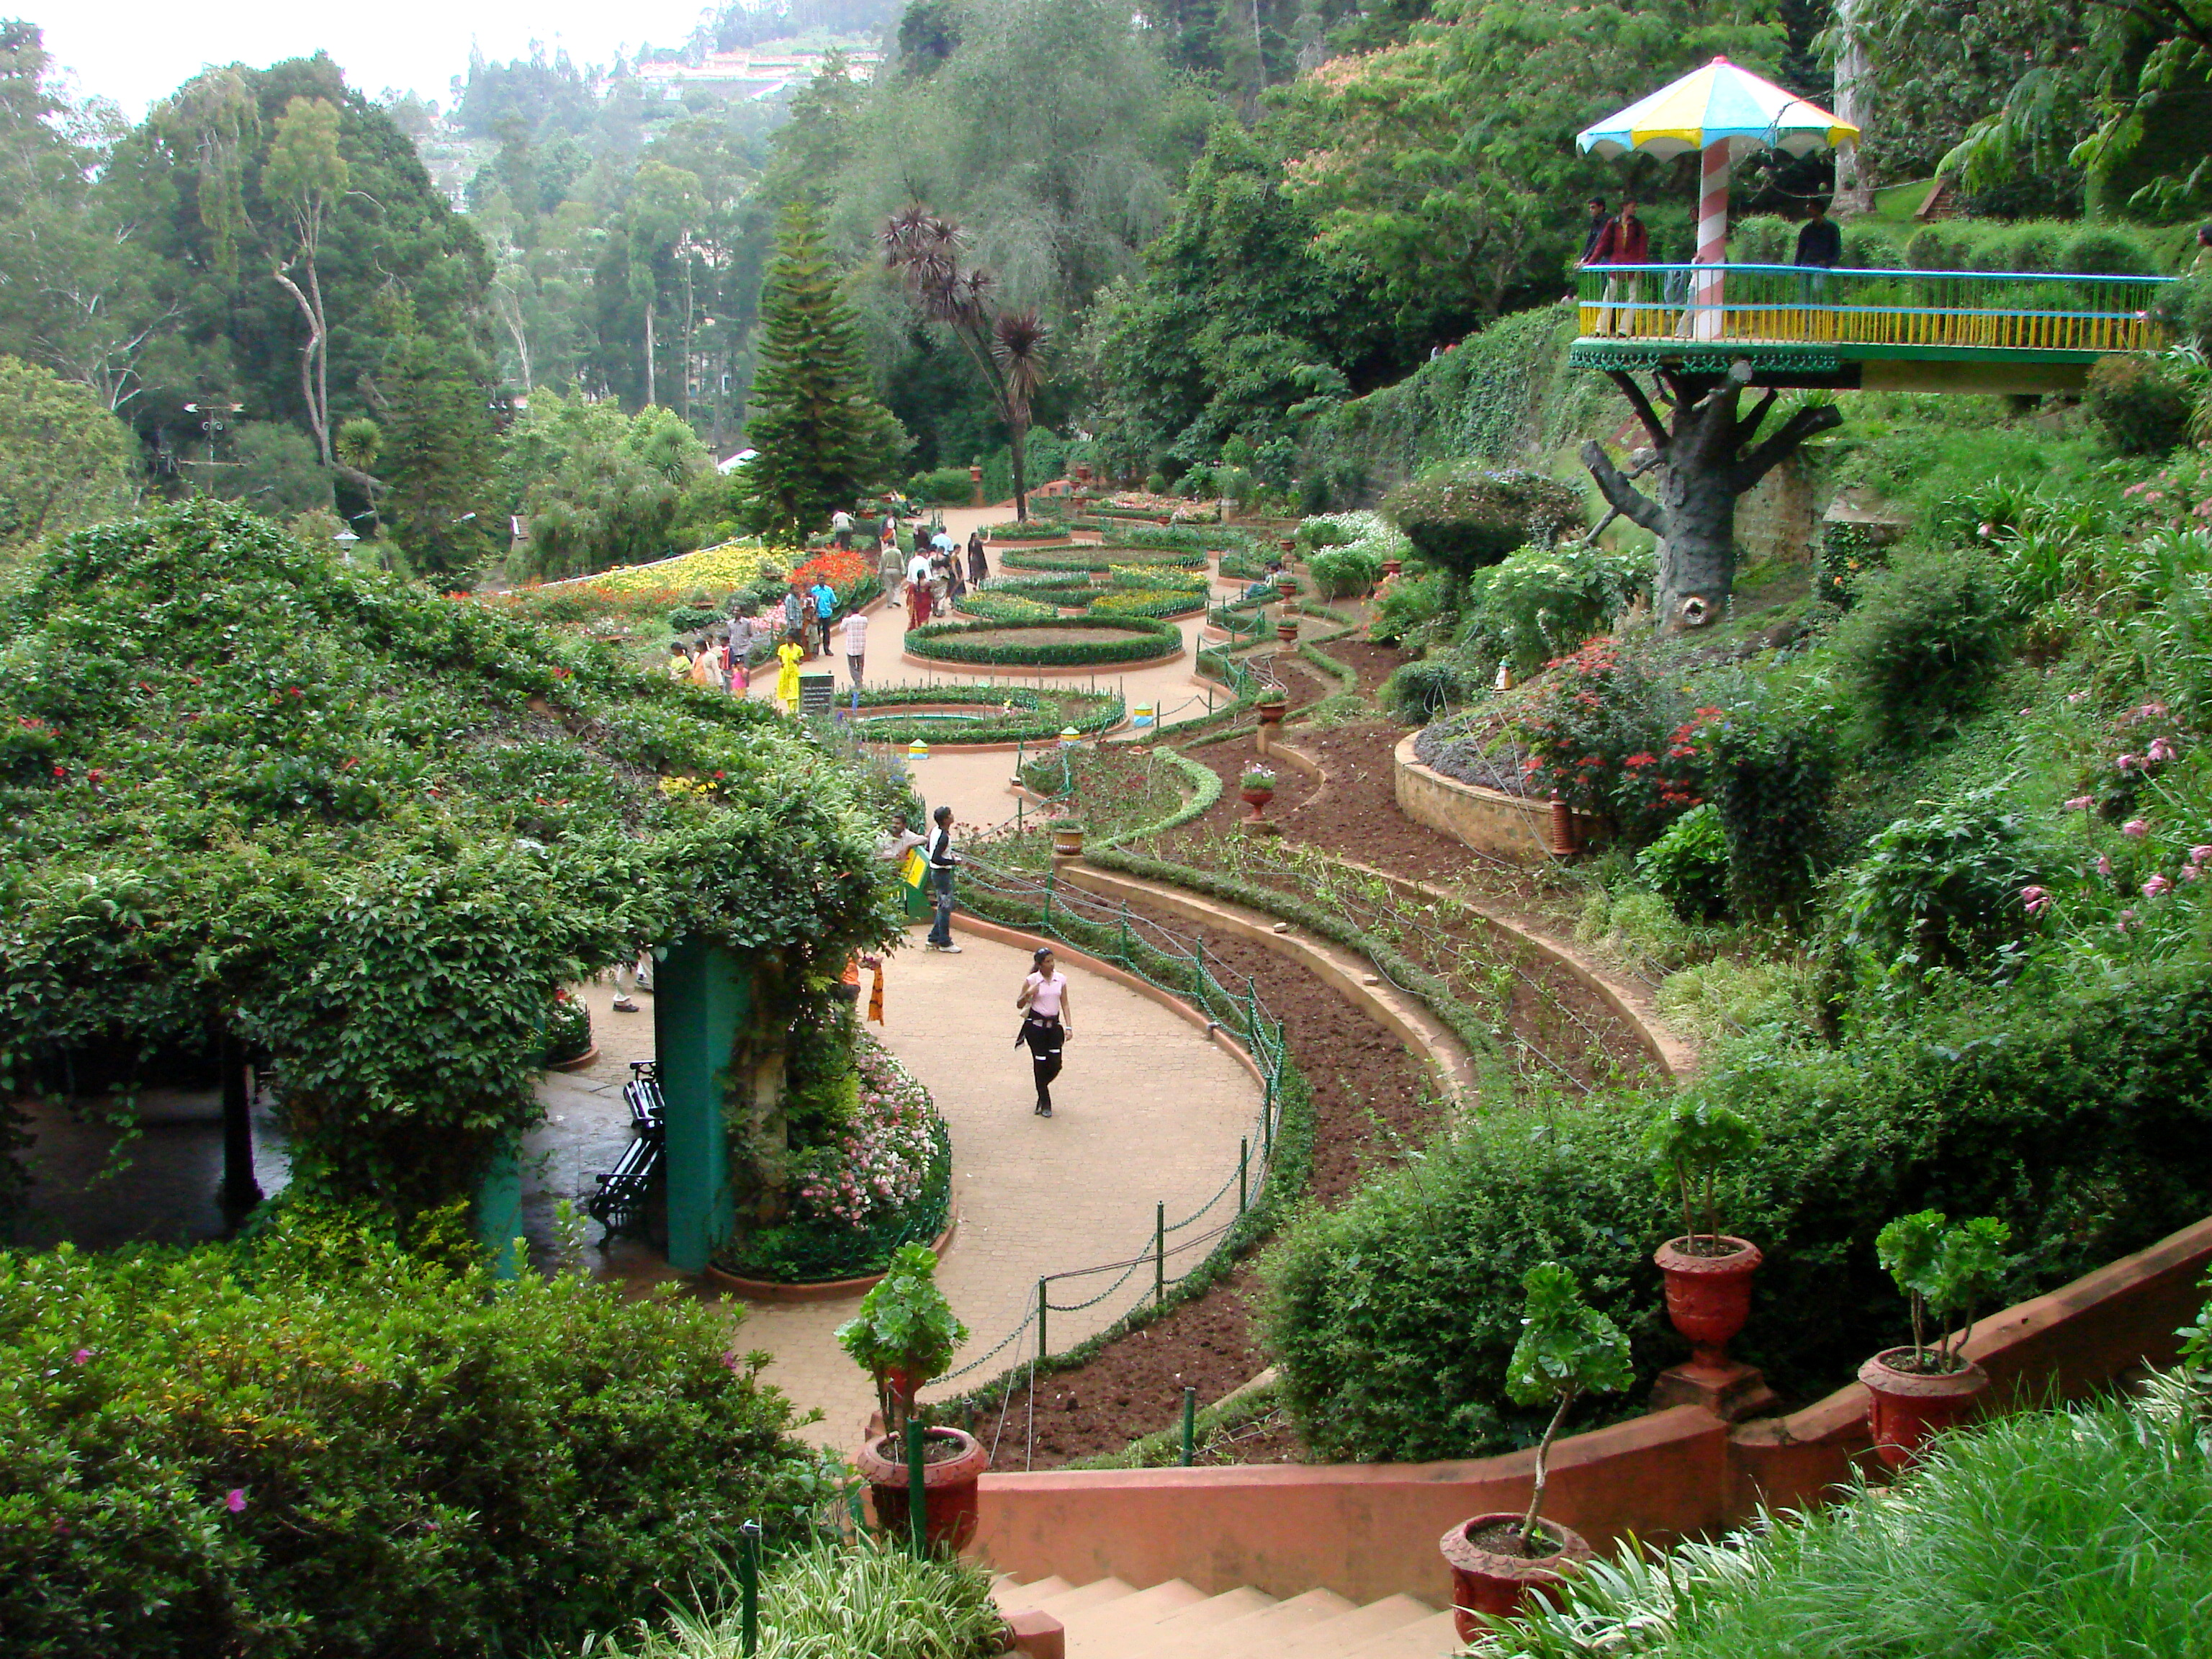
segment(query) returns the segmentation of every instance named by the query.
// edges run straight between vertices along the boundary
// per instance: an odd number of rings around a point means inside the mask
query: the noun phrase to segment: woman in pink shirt
[[[1066,977],[1057,969],[1051,949],[1040,947],[1034,954],[1032,971],[1026,976],[1016,1003],[1017,1009],[1026,1011],[1026,1018],[1016,1041],[1031,1051],[1036,1091],[1036,1115],[1049,1118],[1053,1111],[1048,1086],[1061,1071],[1063,1039],[1073,1035]]]

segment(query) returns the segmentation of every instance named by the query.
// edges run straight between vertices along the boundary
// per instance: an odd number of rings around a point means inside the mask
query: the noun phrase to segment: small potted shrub
[[[1263,815],[1262,810],[1273,797],[1275,791],[1276,775],[1273,770],[1264,766],[1254,765],[1244,769],[1240,780],[1240,796],[1251,810],[1249,821],[1259,822]]]
[[[1661,1186],[1679,1194],[1685,1232],[1659,1247],[1653,1259],[1665,1278],[1667,1311],[1677,1331],[1692,1343],[1693,1365],[1717,1372],[1729,1367],[1724,1346],[1741,1330],[1748,1316],[1752,1277],[1763,1259],[1761,1250],[1747,1240],[1720,1232],[1716,1188],[1721,1168],[1753,1151],[1761,1137],[1754,1126],[1725,1106],[1676,1101],[1654,1121],[1645,1137]]]
[[[1978,1302],[1992,1293],[2008,1261],[2008,1225],[1986,1216],[1950,1225],[1942,1212],[1926,1211],[1891,1221],[1876,1237],[1877,1258],[1909,1299],[1913,1344],[1885,1351],[1863,1364],[1857,1376],[1870,1392],[1869,1423],[1877,1455],[1893,1469],[1911,1465],[1929,1437],[1961,1422],[1989,1385],[1989,1376],[1962,1352]],[[1938,1328],[1936,1342],[1927,1340],[1930,1322]],[[1960,1315],[1964,1322],[1955,1333],[1947,1328]]]
[[[549,1068],[578,1069],[596,1056],[588,1006],[565,988],[556,988],[547,1027],[544,1063]]]
[[[1277,636],[1279,641],[1287,643],[1295,641],[1298,635],[1298,623],[1295,617],[1285,611],[1279,616],[1276,629]]]
[[[1082,857],[1085,826],[1080,819],[1070,817],[1053,820],[1050,825],[1053,836],[1053,852],[1056,858],[1073,859]]]
[[[1505,1391],[1516,1404],[1553,1406],[1552,1415],[1536,1448],[1532,1497],[1526,1514],[1490,1513],[1456,1524],[1443,1535],[1440,1547],[1453,1572],[1455,1626],[1462,1640],[1471,1643],[1488,1630],[1482,1616],[1510,1617],[1533,1589],[1551,1595],[1568,1571],[1591,1558],[1590,1547],[1577,1533],[1556,1522],[1540,1520],[1551,1447],[1570,1408],[1584,1392],[1617,1392],[1630,1387],[1633,1374],[1628,1340],[1609,1318],[1586,1304],[1572,1272],[1557,1262],[1545,1262],[1528,1272],[1522,1333],[1509,1360]]]
[[[1259,690],[1255,698],[1257,720],[1262,727],[1279,726],[1286,715],[1288,697],[1286,690],[1279,686],[1267,686]]]
[[[863,1298],[857,1316],[836,1332],[840,1346],[874,1379],[885,1433],[870,1437],[854,1461],[872,1487],[878,1524],[895,1536],[904,1536],[910,1524],[905,1431],[920,1389],[944,1371],[968,1334],[934,1283],[935,1257],[925,1244],[908,1244],[896,1250],[887,1274]],[[977,1525],[977,1485],[989,1456],[976,1439],[957,1429],[933,1425],[924,1430],[926,1542],[930,1548],[957,1551],[972,1538]]]

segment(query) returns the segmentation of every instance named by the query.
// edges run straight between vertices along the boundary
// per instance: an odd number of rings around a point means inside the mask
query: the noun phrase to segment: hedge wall
[[[1168,623],[1141,618],[1103,618],[1086,616],[1020,623],[931,623],[905,635],[908,653],[936,660],[1000,665],[1069,666],[1088,665],[1119,665],[1161,659],[1181,653],[1181,631]],[[1028,646],[1013,640],[979,640],[976,636],[1047,629],[1098,633],[1097,641],[1079,641]]]

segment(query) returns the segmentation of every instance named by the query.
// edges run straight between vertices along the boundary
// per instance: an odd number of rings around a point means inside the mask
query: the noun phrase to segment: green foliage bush
[[[2114,354],[2100,358],[2090,371],[2085,402],[2114,449],[2123,455],[2163,456],[2181,446],[2189,437],[2193,401],[2189,387],[2155,361],[2137,354]]]
[[[1728,838],[1729,887],[1736,909],[1750,917],[1795,913],[1810,900],[1835,836],[1832,807],[1838,764],[1835,739],[1820,718],[1753,703],[1737,709],[1710,728],[1711,755],[1707,782]]]
[[[966,466],[944,467],[916,475],[908,482],[908,493],[926,506],[966,507],[973,498],[973,483]]]
[[[1570,652],[1607,627],[1641,592],[1649,592],[1651,572],[1649,556],[1592,546],[1525,546],[1471,577],[1458,645],[1480,662],[1510,664],[1519,675],[1533,672],[1545,662]]]
[[[1911,818],[1897,820],[1876,835],[1862,859],[1844,874],[1836,911],[1847,946],[1867,956],[1873,972],[1913,975],[1935,968],[1964,970],[1984,967],[2005,946],[2030,933],[2033,919],[2024,905],[2022,893],[2043,872],[2049,855],[2029,834],[2027,817],[2007,805],[2018,781],[2009,780]]]
[[[1447,474],[1402,485],[1384,499],[1382,514],[1406,534],[1422,559],[1463,577],[1532,542],[1547,545],[1584,522],[1582,489],[1538,473],[1518,469],[1457,476]]]
[[[2085,225],[2065,244],[2059,255],[2057,269],[2069,273],[2111,276],[2147,274],[2156,269],[2156,259],[2141,238],[2116,225]]]
[[[1431,659],[1401,665],[1391,673],[1379,691],[1379,699],[1394,717],[1407,725],[1425,725],[1455,706],[1463,705],[1480,695],[1484,688],[1481,679],[1471,677],[1464,665],[1449,659]]]
[[[1709,1055],[1687,1097],[1730,1107],[1764,1134],[1759,1155],[1735,1169],[1730,1225],[1765,1250],[1758,1310],[1732,1350],[1793,1395],[1814,1397],[1849,1380],[1861,1359],[1906,1337],[1905,1311],[1875,1255],[1874,1237],[1893,1216],[1930,1206],[2007,1220],[2018,1253],[1997,1294],[2006,1303],[2043,1291],[2203,1218],[2212,1192],[2212,981],[2194,966],[2154,969],[2133,984],[2024,987],[1952,1007],[1920,1009],[1915,1024],[1875,1020],[1833,1049],[1775,1033],[1745,1039]],[[1492,1111],[1438,1139],[1416,1163],[1375,1178],[1332,1211],[1303,1216],[1266,1258],[1263,1334],[1296,1425],[1321,1458],[1420,1460],[1476,1455],[1531,1439],[1540,1423],[1503,1400],[1498,1381],[1517,1334],[1522,1275],[1546,1259],[1564,1263],[1632,1340],[1640,1381],[1680,1355],[1662,1323],[1660,1285],[1648,1255],[1675,1227],[1640,1146],[1651,1105],[1590,1098],[1569,1108]]]
[[[401,1250],[368,1213],[287,1203],[252,1243],[103,1255],[0,1253],[0,1618],[12,1652],[49,1659],[409,1654],[471,1659],[578,1638],[664,1606],[665,1587],[708,1570],[744,1519],[790,1536],[811,1505],[835,1492],[821,1455],[789,1437],[791,1407],[733,1356],[729,1314],[684,1298],[632,1297],[572,1273],[495,1284],[479,1266],[444,1266]]]
[[[2010,658],[2013,633],[1995,566],[1984,554],[1908,550],[1861,579],[1853,605],[1832,638],[1837,677],[1856,702],[1858,720],[1877,743],[1901,751],[1922,748],[1948,732],[1974,706]]]
[[[667,618],[668,626],[675,634],[688,635],[716,626],[726,619],[723,611],[714,606],[685,605],[669,611]]]
[[[1326,549],[1311,556],[1305,565],[1322,599],[1336,599],[1364,595],[1382,575],[1382,562],[1370,552],[1356,545]]]
[[[1714,921],[1726,915],[1729,896],[1729,846],[1718,809],[1708,801],[1686,811],[1637,856],[1638,876],[1668,900],[1686,921]]]
[[[1371,611],[1369,636],[1373,642],[1416,647],[1432,633],[1445,614],[1453,583],[1447,573],[1432,570],[1408,570],[1383,591]]]
[[[1070,725],[1084,734],[1094,734],[1119,725],[1127,714],[1119,693],[989,685],[948,684],[863,688],[860,700],[860,714],[854,729],[866,741],[905,745],[919,737],[933,745],[1031,741],[1053,738]],[[900,715],[903,705],[975,704],[994,711],[981,720],[950,727],[944,722]]]
[[[1042,518],[1034,518],[1025,520],[998,523],[985,526],[983,532],[988,541],[996,543],[1015,543],[1062,538],[1066,532],[1064,526],[1058,521]]]
[[[1182,633],[1171,624],[1140,617],[1105,618],[1087,616],[1020,622],[979,623],[931,623],[906,634],[906,649],[913,654],[939,660],[981,664],[1060,666],[1144,661],[1176,655],[1182,649]],[[1097,639],[1027,645],[1018,636],[1024,630],[1045,629],[1077,630],[1097,635]]]

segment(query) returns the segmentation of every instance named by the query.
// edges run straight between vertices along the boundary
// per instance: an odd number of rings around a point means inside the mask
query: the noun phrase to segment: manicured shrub
[[[1729,847],[1718,810],[1708,801],[1684,813],[1637,857],[1638,875],[1668,901],[1683,921],[1711,922],[1726,915],[1729,894]]]
[[[1438,633],[1449,602],[1452,580],[1443,571],[1407,571],[1382,592],[1371,612],[1369,637],[1374,642],[1417,647]]]
[[[1921,816],[1895,821],[1874,837],[1864,857],[1844,874],[1838,915],[1846,945],[1866,955],[1871,971],[1916,976],[1929,969],[1971,969],[1985,966],[2004,945],[2026,937],[2034,922],[2022,896],[2044,871],[2045,856],[2027,833],[2027,819],[2006,805],[2006,789],[1982,789]]]
[[[723,623],[726,619],[722,611],[710,605],[685,605],[668,612],[667,624],[674,633],[681,635],[693,634]]]
[[[1403,531],[1422,558],[1463,577],[1532,542],[1549,545],[1570,528],[1579,528],[1584,521],[1581,489],[1534,472],[1517,470],[1417,480],[1394,490],[1382,504],[1384,516]]]
[[[2007,1303],[2041,1292],[2202,1218],[2212,1196],[2212,983],[2195,966],[2160,968],[2118,988],[2022,987],[1961,1006],[1919,1009],[1916,1024],[1875,1020],[1834,1049],[1769,1032],[1713,1053],[1683,1097],[1730,1107],[1764,1133],[1759,1154],[1738,1166],[1728,1213],[1766,1253],[1753,1320],[1730,1348],[1791,1395],[1810,1399],[1846,1382],[1864,1357],[1903,1340],[1904,1311],[1875,1254],[1874,1237],[1894,1217],[1927,1207],[2008,1221],[2017,1254],[1998,1294]],[[1517,1334],[1522,1275],[1545,1259],[1562,1262],[1632,1340],[1640,1382],[1681,1355],[1661,1322],[1661,1288],[1648,1253],[1680,1226],[1652,1180],[1640,1142],[1652,1106],[1590,1099],[1571,1107],[1492,1110],[1431,1144],[1420,1161],[1375,1178],[1334,1210],[1302,1217],[1266,1259],[1263,1334],[1294,1422],[1322,1458],[1420,1460],[1474,1455],[1529,1441],[1541,1423],[1504,1401],[1498,1378]]]
[[[2168,453],[2188,441],[2192,408],[2190,389],[2154,360],[2138,354],[2114,354],[2100,358],[2089,373],[2086,400],[2091,412],[2115,450],[2123,454],[2158,456]]]
[[[1901,268],[1905,264],[1903,253],[1889,231],[1863,220],[1849,222],[1844,226],[1844,263],[1847,267],[1863,270],[1887,270]]]
[[[856,731],[866,741],[906,744],[919,736],[933,744],[1004,743],[1054,738],[1069,725],[1088,735],[1120,725],[1127,712],[1118,693],[1039,689],[1009,685],[951,684],[863,688]],[[943,721],[902,715],[902,708],[914,705],[975,704],[993,711],[986,718],[949,728]]]
[[[983,532],[987,539],[992,542],[1016,543],[1062,537],[1065,533],[1065,526],[1056,520],[1037,518],[1022,521],[1000,523],[986,526]]]
[[[1381,689],[1379,699],[1394,717],[1407,725],[1425,725],[1453,707],[1466,703],[1482,692],[1481,681],[1471,678],[1463,665],[1449,659],[1432,659],[1402,665],[1392,672]]]
[[[186,1656],[490,1656],[570,1641],[665,1606],[665,1589],[708,1569],[747,1518],[788,1536],[805,1509],[833,1492],[822,1455],[791,1437],[792,1408],[735,1358],[728,1314],[684,1298],[635,1298],[572,1273],[495,1285],[478,1266],[447,1266],[403,1252],[367,1213],[287,1205],[253,1243],[109,1254],[0,1254],[0,1617],[10,1652],[50,1659],[183,1659]]]
[[[1984,554],[1915,551],[1899,554],[1886,568],[1869,573],[1860,581],[1854,605],[1832,637],[1837,675],[1856,700],[1860,721],[1876,741],[1896,750],[1917,750],[1944,734],[1978,704],[1983,693],[2009,659],[2012,634],[1996,568]]]
[[[1382,575],[1381,562],[1370,551],[1358,545],[1329,548],[1310,556],[1306,567],[1322,599],[1336,599],[1364,595]]]
[[[1140,617],[1107,618],[1086,616],[1008,623],[931,623],[905,635],[905,648],[909,653],[939,660],[981,664],[1063,666],[1151,660],[1177,654],[1182,649],[1181,632],[1171,624]],[[1097,635],[1097,638],[1029,644],[1020,637],[1024,632],[1035,629],[1072,630]]]
[[[915,476],[908,483],[908,492],[927,506],[965,507],[974,499],[974,486],[967,467],[955,466],[938,469]]]
[[[1470,578],[1468,602],[1458,643],[1479,660],[1510,664],[1517,673],[1530,673],[1547,660],[1571,651],[1601,631],[1650,585],[1650,565],[1647,556],[1578,545],[1558,547],[1527,546]]]
[[[2141,240],[2110,225],[2084,226],[2065,245],[2059,254],[2058,269],[2069,274],[2097,275],[2130,275],[2150,273],[2156,263]]]

